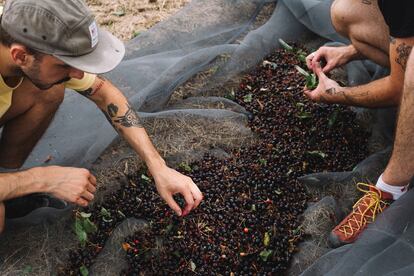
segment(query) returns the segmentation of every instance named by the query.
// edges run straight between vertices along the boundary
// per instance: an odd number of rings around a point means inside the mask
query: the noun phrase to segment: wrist
[[[154,176],[163,168],[166,167],[166,163],[162,157],[160,156],[149,159],[146,163],[146,164],[150,173]]]
[[[362,58],[361,54],[359,52],[355,47],[353,44],[349,44],[351,45],[346,46],[346,51],[345,58],[349,61],[360,59]]]
[[[44,167],[35,167],[22,172],[24,175],[23,177],[29,181],[30,185],[33,189],[32,193],[39,192],[43,193],[48,193],[50,192],[50,188],[45,180],[46,170],[45,172],[46,168]]]

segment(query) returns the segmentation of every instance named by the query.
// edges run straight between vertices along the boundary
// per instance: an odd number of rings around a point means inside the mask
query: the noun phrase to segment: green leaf
[[[295,69],[301,74],[307,78],[310,77],[310,74],[305,70],[304,69],[297,65],[295,65]]]
[[[309,89],[315,89],[318,85],[317,78],[316,80],[316,76],[315,74],[311,74],[307,77],[306,78],[306,87]]]
[[[126,218],[126,215],[121,211],[119,210],[117,211],[119,215],[120,214],[122,217]]]
[[[252,101],[252,96],[254,96],[250,93],[248,94],[243,97],[243,101],[247,103],[253,102]]]
[[[92,214],[90,213],[88,213],[80,212],[81,217],[84,218],[90,218]]]
[[[89,272],[86,266],[84,265],[82,265],[79,269],[80,272],[82,276],[88,276],[89,274]]]
[[[261,252],[259,255],[264,262],[266,262],[271,255],[272,255],[273,251],[274,250],[268,250],[266,249],[262,251]]]
[[[192,172],[192,168],[185,162],[183,162],[179,164],[179,168],[183,169],[184,170],[187,172],[191,173]]]
[[[328,155],[321,151],[307,151],[306,153],[312,156],[320,157],[322,158],[326,158],[327,156]]]
[[[278,195],[281,195],[282,194],[282,190],[281,192],[278,188],[276,191],[275,189],[275,193]]]
[[[264,246],[267,246],[265,247],[269,246],[270,242],[270,236],[268,232],[265,232],[263,242]]]
[[[170,224],[166,227],[165,232],[166,234],[170,233],[173,229],[174,225],[172,224]]]
[[[337,109],[329,116],[328,123],[329,128],[332,128],[335,124],[337,120],[339,114],[339,110]]]
[[[145,181],[150,182],[151,180],[149,177],[144,174],[141,175],[141,179],[143,179]]]
[[[300,119],[307,119],[312,117],[312,114],[308,112],[303,111],[299,112],[296,116],[297,117]]]
[[[138,31],[133,31],[132,34],[132,38],[134,38],[140,35],[142,33]]]
[[[112,13],[112,14],[119,17],[124,16],[126,14],[125,11],[122,10],[118,10]]]
[[[22,274],[23,275],[25,276],[30,274],[31,273],[33,269],[32,266],[28,265],[23,269]]]
[[[177,250],[175,250],[172,254],[177,257],[180,258],[181,258],[181,255],[179,251]]]
[[[259,163],[263,166],[266,166],[267,164],[267,160],[265,159],[259,159]]]
[[[265,60],[265,62],[264,60],[262,64],[264,65],[263,66],[269,65],[270,66],[274,69],[276,69],[278,66],[276,63]]]
[[[292,46],[291,46],[282,39],[280,37],[278,40],[281,46],[286,50],[292,52],[294,50]]]
[[[292,234],[295,236],[299,235],[301,232],[301,227],[300,226],[297,228],[292,230]]]
[[[103,217],[106,217],[110,218],[111,216],[110,212],[106,209],[107,208],[102,207],[100,213]]]
[[[196,264],[191,260],[190,262],[190,266],[192,271],[195,272],[196,268]]]
[[[84,247],[87,240],[87,233],[84,231],[82,223],[79,219],[76,219],[75,222],[75,233],[82,247]]]
[[[83,230],[88,234],[93,233],[95,233],[97,231],[97,227],[93,222],[88,219],[90,218],[87,218],[82,221]]]
[[[299,61],[303,63],[306,63],[306,56],[300,53],[300,54],[297,55]]]

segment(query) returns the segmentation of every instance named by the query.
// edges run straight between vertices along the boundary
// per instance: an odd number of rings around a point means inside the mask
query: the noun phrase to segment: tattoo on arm
[[[403,69],[404,70],[405,70],[407,63],[407,61],[411,52],[412,48],[413,47],[404,43],[402,43],[397,47],[396,52],[397,50],[397,56],[395,60],[398,64],[400,64]]]
[[[99,82],[97,86],[96,85],[96,89],[90,88],[86,90],[81,91],[77,90],[76,91],[80,93],[82,95],[89,98],[90,97],[97,93],[102,87],[105,84],[106,80],[106,79],[100,76],[98,76]]]
[[[94,89],[90,88],[89,89],[81,91],[80,90],[76,90],[77,92],[86,97],[89,97],[93,95],[94,93],[93,94],[93,90]]]
[[[107,106],[107,110],[108,111],[104,112],[106,116],[113,126],[115,122],[125,127],[135,127],[142,128],[143,126],[136,112],[132,109],[130,105],[128,103],[127,108],[128,108],[124,115],[118,116],[119,107],[112,103]]]
[[[329,88],[325,90],[325,93],[329,95],[332,95],[337,94],[336,88]]]
[[[356,94],[355,92],[352,96],[350,95],[349,95],[342,90],[337,90],[337,89],[332,87],[325,90],[325,92],[326,94],[331,96],[334,95],[340,95],[345,99],[347,103],[352,104],[356,104],[357,106],[360,102],[356,99],[366,97],[370,94],[369,91],[366,91],[358,93]],[[326,99],[322,97],[320,97],[323,99]]]

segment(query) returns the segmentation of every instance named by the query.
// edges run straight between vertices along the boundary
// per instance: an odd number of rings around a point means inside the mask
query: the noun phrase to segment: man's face
[[[21,67],[21,71],[25,77],[29,79],[36,87],[42,90],[46,90],[50,88],[55,85],[60,84],[69,80],[72,78],[76,78],[80,79],[83,78],[84,73],[64,63],[58,59],[50,55],[43,55],[39,57],[34,57],[29,66]]]

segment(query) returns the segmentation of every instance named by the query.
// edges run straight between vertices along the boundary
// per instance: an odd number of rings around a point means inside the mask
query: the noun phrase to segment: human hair
[[[12,37],[0,24],[0,43],[7,47],[11,47],[12,44],[19,44],[24,46],[29,54],[29,55],[33,55],[35,58],[35,60],[41,60],[41,59],[44,55],[44,54],[32,48],[27,46],[23,43],[20,42]],[[1,19],[0,17],[0,21],[1,23]]]

